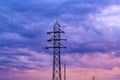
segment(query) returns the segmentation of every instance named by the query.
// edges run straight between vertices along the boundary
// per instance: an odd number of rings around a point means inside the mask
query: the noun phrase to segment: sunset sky
[[[62,36],[68,40],[62,43],[68,48],[62,50],[61,56],[62,64],[62,73],[63,71],[63,64],[67,64],[67,80],[92,80],[92,76],[96,76],[96,80],[120,80],[120,0],[0,0],[0,80],[52,80],[52,57],[53,55],[52,50],[46,50],[45,47],[51,45],[47,41],[51,36],[45,33],[49,31],[52,31],[54,23],[57,21],[60,23],[61,27],[66,33]]]

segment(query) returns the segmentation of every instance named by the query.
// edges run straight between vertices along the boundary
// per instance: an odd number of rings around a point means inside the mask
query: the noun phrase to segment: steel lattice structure
[[[56,22],[53,27],[54,27],[53,30],[54,31],[48,32],[46,33],[48,34],[52,34],[53,35],[48,41],[48,42],[52,42],[53,44],[53,45],[49,47],[45,47],[48,48],[46,49],[53,48],[53,67],[52,80],[62,80],[61,73],[61,58],[60,54],[61,52],[61,48],[67,48],[63,46],[62,47],[61,41],[64,40],[66,41],[66,39],[62,39],[61,37],[61,33],[63,33],[65,32],[61,30],[60,25],[57,21]]]

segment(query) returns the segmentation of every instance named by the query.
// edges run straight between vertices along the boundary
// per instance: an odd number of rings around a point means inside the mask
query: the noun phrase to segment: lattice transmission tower
[[[53,27],[53,31],[49,32],[46,33],[48,34],[52,34],[52,36],[48,41],[48,42],[52,42],[54,44],[52,46],[48,47],[45,48],[47,49],[52,48],[53,50],[53,69],[52,76],[52,80],[62,80],[61,71],[61,55],[60,57],[61,52],[61,48],[67,48],[61,44],[61,41],[66,41],[66,39],[62,39],[61,36],[62,32],[63,34],[64,32],[65,31],[61,30],[60,24],[56,21]]]

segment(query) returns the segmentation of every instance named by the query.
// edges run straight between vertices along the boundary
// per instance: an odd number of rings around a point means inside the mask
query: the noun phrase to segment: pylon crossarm
[[[56,33],[66,33],[63,31],[50,31],[52,32],[47,32],[47,34]]]
[[[45,47],[46,49],[53,48],[67,48],[63,46],[52,46],[50,47]]]
[[[48,39],[50,40],[46,40],[50,42],[51,41],[66,41],[68,39]]]

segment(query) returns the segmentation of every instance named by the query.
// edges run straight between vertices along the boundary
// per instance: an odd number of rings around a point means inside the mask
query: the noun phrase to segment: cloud
[[[24,70],[35,69],[39,69],[45,67],[43,68],[48,67],[49,67],[51,63],[51,56],[47,55],[49,54],[40,53],[27,49],[21,48],[17,48],[13,49],[15,48],[7,49],[7,48],[0,51],[1,53],[1,57],[0,61],[2,66],[0,70],[3,70],[4,68],[9,69],[9,71],[16,69],[17,70]]]
[[[64,29],[66,33],[66,37],[68,40],[67,45],[69,45],[70,52],[88,52],[110,52],[112,50],[118,50],[119,48],[119,28],[120,30],[119,25],[120,22],[118,18],[119,18],[119,5],[111,4],[108,6],[104,7],[100,7],[95,11],[97,12],[89,13],[85,16],[88,16],[83,18],[85,19],[81,20],[80,18],[82,17],[79,15],[67,14],[63,15],[66,16],[63,18],[67,19],[66,18],[71,20],[75,20],[77,22],[72,21],[69,25],[69,21],[67,24],[64,22],[63,21],[64,26],[68,26],[64,28]],[[73,43],[75,44],[70,44]],[[77,46],[74,46],[75,45]]]
[[[74,66],[83,67],[86,68],[84,67],[89,68],[95,68],[108,69],[108,70],[112,69],[116,67],[120,67],[119,61],[120,61],[119,57],[116,57],[116,54],[120,54],[116,52],[118,51],[111,51],[111,52],[103,54],[104,53],[98,53],[100,52],[96,53],[92,54],[94,53],[79,54],[81,53],[66,54],[62,55],[62,61],[63,63],[68,65],[69,66]]]
[[[0,70],[3,71],[1,70],[5,71],[4,70],[10,71],[13,70],[17,71],[22,70],[35,70],[44,69],[44,68],[46,69],[52,66],[52,55],[47,54],[43,53],[38,53],[40,52],[33,51],[29,49],[23,48],[19,48],[11,49],[13,48],[9,49],[5,48],[4,49],[0,51],[1,55],[0,59],[1,65]],[[112,69],[116,67],[120,67],[119,61],[120,61],[119,57],[117,55],[119,54],[118,51],[110,51],[112,52],[103,54],[98,52],[99,53],[87,53],[83,54],[77,53],[68,54],[64,54],[60,55],[62,56],[62,64],[66,64],[67,66],[71,66],[75,67],[75,66],[79,67],[88,68],[94,68],[109,69],[107,70]],[[10,52],[12,53],[9,53]]]
[[[6,40],[19,40],[17,41],[24,40],[28,40],[24,37],[23,37],[20,35],[16,33],[8,33],[10,32],[6,33],[8,32],[4,32],[0,34],[1,39]]]
[[[109,38],[109,41],[117,42],[119,34],[120,33],[119,30],[120,29],[119,24],[120,22],[118,18],[120,18],[119,12],[120,14],[119,10],[120,12],[119,8],[120,6],[118,5],[111,5],[107,7],[101,9],[100,13],[95,14],[95,17],[93,19],[93,23],[95,27],[95,29],[96,29],[102,33],[103,35],[103,39],[104,39],[108,40]]]

